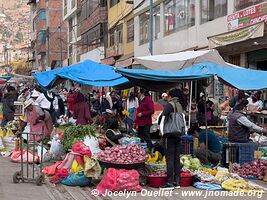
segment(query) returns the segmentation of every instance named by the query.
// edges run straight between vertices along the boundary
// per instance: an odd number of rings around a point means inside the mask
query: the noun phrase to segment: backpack
[[[169,102],[173,107],[174,108],[174,112],[173,112],[165,119],[164,124],[163,130],[164,134],[163,136],[166,137],[180,137],[185,134],[185,125],[186,127],[185,117],[183,113],[180,113],[178,112],[176,104],[173,102]]]

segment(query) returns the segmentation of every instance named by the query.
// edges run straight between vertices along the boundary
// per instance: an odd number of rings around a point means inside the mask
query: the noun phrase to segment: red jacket
[[[77,119],[76,124],[79,125],[85,125],[90,123],[91,119],[90,111],[89,109],[89,105],[85,102],[78,102],[80,103],[76,103],[74,107],[74,111],[73,116],[74,119]]]
[[[138,106],[136,114],[140,113],[143,115],[140,117],[136,116],[136,118],[135,122],[137,126],[141,126],[150,125],[151,127],[152,123],[152,116],[154,113],[154,104],[150,96],[146,96],[140,103],[139,108]]]

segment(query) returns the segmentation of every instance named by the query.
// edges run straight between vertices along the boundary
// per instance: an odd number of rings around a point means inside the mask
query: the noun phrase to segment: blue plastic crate
[[[193,155],[194,151],[194,140],[192,136],[190,135],[184,135],[181,139],[181,154],[185,154],[186,155],[190,154]]]
[[[230,162],[235,163],[243,164],[247,162],[250,162],[254,160],[254,143],[250,142],[251,143],[232,143],[228,142],[223,144],[222,163],[224,166],[228,166]]]

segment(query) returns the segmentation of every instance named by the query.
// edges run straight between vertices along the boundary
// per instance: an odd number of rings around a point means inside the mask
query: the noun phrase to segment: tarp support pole
[[[207,116],[207,95],[206,88],[204,88],[204,95],[205,99],[204,103],[205,113],[205,127],[206,141],[206,146],[205,144],[206,152],[206,157],[208,160],[208,131]]]
[[[191,111],[192,99],[193,81],[190,81],[190,93],[189,108],[189,116],[188,125],[188,129],[190,129],[191,121]]]

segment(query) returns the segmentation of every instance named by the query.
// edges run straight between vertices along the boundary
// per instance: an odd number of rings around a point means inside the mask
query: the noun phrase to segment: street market
[[[7,76],[3,88],[2,107],[3,113],[0,134],[0,154],[21,166],[21,170],[13,173],[13,183],[33,182],[39,185],[51,183],[57,185],[89,187],[94,191],[90,196],[116,196],[120,192],[127,196],[129,191],[134,196],[142,195],[149,196],[149,192],[159,188],[158,196],[168,196],[162,189],[172,190],[191,186],[204,191],[229,191],[248,194],[262,195],[266,192],[267,170],[267,145],[266,108],[262,93],[267,87],[266,72],[241,68],[225,63],[216,50],[211,50],[212,60],[204,56],[208,51],[199,52],[189,51],[176,55],[166,55],[145,57],[140,63],[147,65],[159,66],[164,63],[166,70],[149,69],[145,70],[117,68],[88,60],[71,66],[33,74],[36,82],[31,85],[26,83],[9,83]],[[215,94],[211,92],[215,81],[223,83],[230,90],[235,91],[234,95],[215,100]],[[177,61],[171,60],[177,56]],[[168,66],[174,65],[167,71]],[[238,77],[232,75],[239,73]]]

